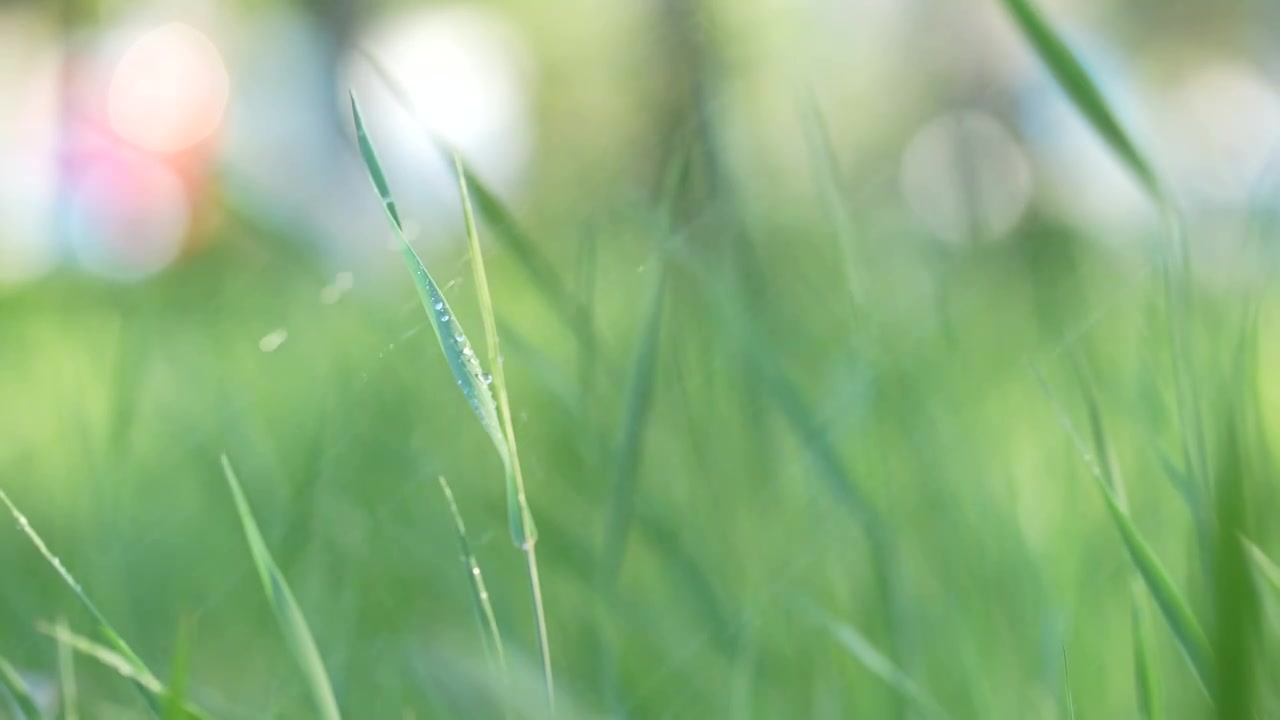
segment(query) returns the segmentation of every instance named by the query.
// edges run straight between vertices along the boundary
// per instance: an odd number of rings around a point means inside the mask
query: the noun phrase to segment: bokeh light
[[[229,77],[219,50],[203,33],[183,23],[171,23],[149,30],[137,38],[122,55],[111,76],[107,107],[110,125],[121,138],[153,152],[172,153],[184,150],[209,138],[221,124],[229,94]]]
[[[931,232],[944,241],[955,243],[1000,239],[1008,234],[1022,216],[1030,200],[1032,180],[1029,164],[1018,142],[1000,122],[988,114],[973,111],[945,115],[932,121],[915,134],[903,154],[900,179],[902,190],[913,213]]]

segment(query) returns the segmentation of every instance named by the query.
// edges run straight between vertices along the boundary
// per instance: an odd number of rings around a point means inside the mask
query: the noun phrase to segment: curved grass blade
[[[453,519],[463,565],[468,578],[471,594],[487,657],[501,675],[505,676],[507,668],[504,648],[500,631],[481,570],[469,542],[463,520],[448,482],[441,475],[438,479]]]
[[[1024,35],[1073,103],[1151,196],[1162,207],[1165,203],[1165,193],[1151,165],[1143,155],[1113,113],[1104,96],[1066,43],[1030,0],[1003,0]]]
[[[184,711],[189,673],[191,623],[185,618],[180,625],[176,645],[170,683],[170,690],[166,698],[164,720],[181,720],[185,715]]]
[[[65,647],[67,651],[77,653],[95,661],[126,679],[145,692],[153,708],[165,705],[170,695],[170,690],[157,678],[144,668],[138,668],[125,656],[115,650],[76,633],[68,628],[63,622],[56,625],[41,622],[36,625],[38,631],[55,639],[60,647]],[[182,720],[209,720],[207,714],[188,703],[183,703],[177,716]]]
[[[532,280],[534,286],[546,299],[557,315],[585,346],[595,343],[595,332],[590,320],[589,308],[568,290],[553,265],[516,219],[515,215],[498,196],[474,171],[468,162],[461,160],[462,172],[474,195],[475,202],[480,212]],[[400,83],[375,56],[361,48],[359,51],[402,109],[416,119],[421,115]],[[448,163],[461,156],[455,147],[423,122],[421,127],[430,144],[444,162]]]
[[[470,406],[493,443],[509,476],[511,461],[506,437],[499,421],[497,407],[489,387],[493,378],[482,370],[477,357],[441,290],[403,234],[401,218],[367,131],[356,100],[352,94],[351,103],[360,151],[367,170],[400,243],[401,251],[449,367]],[[519,544],[523,539],[518,536],[517,517],[511,514],[513,532]],[[509,497],[515,497],[514,489],[509,485]]]
[[[833,639],[855,660],[867,670],[891,687],[901,696],[915,704],[927,718],[946,718],[947,714],[935,700],[904,671],[855,628],[825,613],[820,613],[821,621]]]
[[[253,517],[251,509],[226,454],[221,457],[222,468],[235,503],[253,559],[266,595],[290,651],[303,674],[320,718],[324,720],[341,720],[340,712],[317,646],[303,615],[285,579],[276,565]]]
[[[1081,455],[1102,494],[1109,514],[1122,539],[1131,561],[1187,657],[1198,680],[1205,690],[1212,688],[1213,652],[1209,641],[1193,613],[1158,558],[1137,529],[1128,512],[1123,498],[1112,485],[1098,458],[1091,454],[1073,424],[1037,369],[1031,369],[1046,397],[1052,405],[1058,420]],[[1097,405],[1087,385],[1084,389],[1086,404]],[[1090,418],[1100,418],[1095,406],[1090,412]]]
[[[505,472],[508,503],[508,521],[513,540],[525,555],[546,693],[549,704],[555,703],[551,661],[536,553],[537,530],[527,501],[502,363],[494,314],[468,190],[466,173],[459,157],[454,157],[480,307],[484,324],[493,375],[484,372],[472,347],[438,286],[404,236],[401,221],[384,173],[368,134],[353,93],[351,103],[360,151],[374,187],[382,201],[393,228],[401,242],[402,253],[431,321],[446,360],[466,398],[498,453]],[[496,402],[489,388],[492,383],[497,394]]]
[[[1132,609],[1131,614],[1134,662],[1135,683],[1137,690],[1137,700],[1140,717],[1144,720],[1159,720],[1164,716],[1160,699],[1161,693],[1161,685],[1155,662],[1156,656],[1150,629],[1148,614],[1144,599],[1138,592],[1135,582],[1130,597]]]
[[[131,664],[137,673],[154,677],[145,664],[101,612],[56,555],[51,551],[23,513],[17,508],[4,491],[0,489],[0,501],[6,506],[17,522],[21,530],[26,534],[37,550],[53,568],[64,582],[73,592],[97,624],[99,632],[111,647]],[[154,698],[140,685],[139,689],[153,714],[158,714]]]
[[[6,692],[21,720],[42,720],[44,715],[35,699],[33,694],[20,674],[6,658],[0,656],[0,689]]]
[[[554,707],[554,683],[548,636],[536,552],[537,531],[528,503],[518,451],[497,328],[482,251],[468,190],[467,176],[459,155],[453,157],[470,251],[471,263],[492,371],[492,381],[502,422],[507,451],[504,456],[508,485],[508,503],[513,539],[526,556],[526,567],[532,598],[537,639],[542,667],[544,687],[549,706]]]
[[[637,348],[631,376],[623,420],[615,454],[613,479],[601,558],[601,578],[610,585],[619,572],[625,553],[634,515],[634,500],[640,453],[651,410],[663,314],[666,274],[663,265],[659,263],[658,275],[650,302],[644,333]]]

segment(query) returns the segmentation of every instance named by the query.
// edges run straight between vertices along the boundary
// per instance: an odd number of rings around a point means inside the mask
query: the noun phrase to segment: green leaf
[[[287,646],[303,674],[319,716],[324,720],[340,720],[341,715],[320,654],[304,616],[282,574],[279,570],[253,517],[251,509],[226,454],[221,457],[222,468],[235,502],[252,557],[265,592]]]

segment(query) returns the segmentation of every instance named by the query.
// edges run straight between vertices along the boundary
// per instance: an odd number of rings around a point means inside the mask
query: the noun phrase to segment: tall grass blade
[[[609,511],[606,516],[601,557],[601,578],[610,585],[620,571],[633,522],[636,485],[645,430],[649,424],[661,332],[666,278],[662,263],[659,263],[658,275],[649,305],[643,333],[638,345],[633,363],[625,408],[615,452],[613,467],[613,481],[609,496]]]
[[[493,666],[501,675],[506,676],[506,659],[500,631],[481,569],[470,545],[464,522],[448,482],[441,475],[438,479],[453,519],[463,565],[468,579],[479,628],[483,639],[486,655]]]
[[[1177,263],[1162,257],[1162,279],[1166,296],[1168,330],[1174,365],[1175,392],[1183,437],[1183,449],[1189,472],[1202,484],[1208,485],[1207,460],[1199,394],[1193,378],[1189,346],[1190,256],[1184,225],[1172,199],[1149,162],[1120,123],[1102,93],[1065,42],[1031,0],[1004,0],[1004,4],[1027,39],[1076,107],[1143,187],[1161,214],[1171,241]]]
[[[904,698],[915,704],[924,715],[931,718],[946,718],[947,714],[936,701],[905,672],[855,628],[823,613],[823,623],[833,639],[855,660],[870,672],[888,685]]]
[[[130,682],[144,693],[154,714],[159,717],[158,708],[165,706],[171,691],[155,676],[144,668],[137,667],[125,656],[115,650],[76,633],[61,623],[54,625],[41,622],[36,625],[38,631],[53,638],[61,647],[90,659],[111,670]],[[178,716],[183,720],[210,720],[208,716],[201,710],[188,703],[184,703]]]
[[[111,647],[131,664],[137,673],[154,677],[145,664],[116,630],[92,601],[82,587],[60,560],[49,548],[25,516],[1,489],[0,500],[8,509],[17,522],[19,526],[46,561],[72,591],[97,624],[99,632]],[[139,689],[152,712],[156,712],[155,700],[141,685]]]
[[[531,592],[545,689],[549,703],[554,703],[554,686],[539,572],[536,557],[537,530],[528,503],[519,459],[493,309],[468,190],[466,173],[459,158],[454,158],[475,279],[490,358],[492,375],[485,373],[473,349],[439,287],[403,234],[401,220],[384,173],[366,129],[357,101],[352,94],[351,105],[361,154],[375,189],[380,197],[393,228],[399,238],[403,256],[431,321],[446,360],[464,394],[499,455],[505,473],[508,503],[508,521],[513,540],[524,553]]]
[[[1188,659],[1197,678],[1206,690],[1212,688],[1213,652],[1209,641],[1190,608],[1154,552],[1141,535],[1128,513],[1123,499],[1108,480],[1108,475],[1080,437],[1075,427],[1041,375],[1033,368],[1035,376],[1054,409],[1058,420],[1073,441],[1101,491],[1109,514],[1120,535],[1131,561]],[[1095,403],[1086,385],[1086,403]]]
[[[1075,720],[1076,716],[1074,699],[1067,652],[1065,645],[1062,645],[1062,659],[1063,679],[1064,693],[1068,720]]]
[[[803,111],[804,128],[810,157],[817,176],[816,180],[826,212],[833,226],[835,239],[844,267],[844,272],[849,295],[856,303],[859,297],[859,280],[854,247],[855,237],[854,224],[847,208],[842,187],[841,173],[825,119],[815,98],[810,96],[804,106]]]
[[[1219,718],[1255,718],[1254,703],[1257,651],[1255,644],[1260,624],[1260,612],[1247,550],[1239,539],[1248,535],[1246,508],[1245,473],[1249,466],[1236,417],[1228,418],[1215,478],[1217,534],[1215,540],[1213,604],[1215,612],[1214,648],[1217,661],[1215,694]]]
[[[1266,555],[1262,549],[1247,539],[1242,538],[1241,541],[1244,545],[1251,559],[1257,578],[1277,594],[1277,599],[1280,600],[1280,567]]]
[[[255,521],[249,504],[226,454],[221,457],[222,469],[235,502],[252,557],[264,590],[287,646],[303,674],[319,716],[323,720],[340,720],[341,715],[318,649],[304,617],[285,579],[277,566]]]
[[[488,222],[504,245],[531,278],[535,287],[546,299],[557,315],[582,343],[593,344],[595,335],[590,319],[589,309],[574,297],[564,284],[551,261],[540,251],[537,244],[520,225],[515,215],[492,189],[476,174],[471,166],[462,158],[462,171],[471,190],[480,213]],[[404,111],[416,119],[420,113],[401,84],[386,68],[380,60],[367,51],[360,50],[369,65]],[[461,156],[458,150],[424,123],[420,123],[422,131],[443,162],[450,163]]]
[[[170,690],[166,698],[164,720],[181,720],[185,716],[184,707],[186,703],[186,697],[190,666],[191,625],[189,620],[184,619],[180,625],[174,655],[173,666],[170,677]]]
[[[78,690],[75,670],[73,650],[60,633],[56,639],[59,675],[59,683],[63,720],[79,720],[78,699]],[[64,633],[67,629],[65,618],[59,618],[56,626]]]
[[[492,371],[492,382],[501,416],[507,451],[508,504],[513,538],[526,557],[526,566],[533,603],[537,639],[542,666],[544,687],[549,705],[554,706],[554,681],[536,551],[537,530],[528,503],[518,451],[496,320],[476,224],[471,204],[467,176],[460,158],[456,153],[453,157],[470,251],[471,263]]]
[[[0,655],[0,688],[6,692],[20,720],[42,720],[44,715],[35,699],[34,694],[15,667],[5,658]]]
[[[1149,194],[1162,206],[1165,201],[1165,193],[1151,165],[1132,140],[1111,109],[1105,97],[1065,42],[1031,0],[1003,0],[1023,34],[1074,104]]]
[[[509,447],[499,419],[497,406],[489,387],[493,379],[481,369],[479,360],[441,290],[403,234],[401,218],[354,97],[351,101],[360,150],[370,177],[400,242],[401,251],[449,367],[463,394],[498,453],[508,477],[508,497],[512,502],[509,513],[512,532],[520,543],[518,508],[514,503],[515,492]]]
[[[1135,582],[1131,596],[1131,614],[1135,683],[1137,690],[1137,701],[1140,717],[1144,720],[1160,720],[1164,717],[1161,699],[1161,684],[1156,664],[1156,657],[1145,600],[1139,593]]]

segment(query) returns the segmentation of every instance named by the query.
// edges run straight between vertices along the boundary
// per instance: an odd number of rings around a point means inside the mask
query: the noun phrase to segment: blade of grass
[[[815,167],[816,180],[822,199],[824,208],[833,226],[835,242],[844,266],[844,274],[849,295],[855,306],[859,304],[860,296],[857,264],[855,257],[855,239],[854,224],[847,207],[842,189],[841,173],[825,119],[816,99],[810,94],[802,106],[802,117],[811,163]]]
[[[534,608],[536,632],[548,705],[554,708],[554,687],[551,657],[535,548],[537,533],[532,514],[528,504],[522,470],[519,458],[495,315],[477,229],[469,195],[467,176],[460,157],[455,154],[453,158],[459,187],[459,192],[469,244],[474,278],[492,371],[493,386],[501,416],[506,441],[508,465],[507,474],[515,493],[518,526],[513,526],[513,538],[526,557],[526,566]]]
[[[554,688],[551,660],[536,552],[537,530],[528,503],[519,459],[493,309],[469,195],[466,174],[458,157],[454,158],[476,285],[493,375],[484,372],[466,336],[438,286],[403,234],[401,220],[376,152],[368,135],[356,99],[352,93],[351,104],[360,150],[373,185],[382,201],[391,225],[401,242],[402,253],[431,321],[446,360],[465,396],[497,451],[505,472],[508,503],[508,520],[513,540],[525,555],[546,695],[549,705],[554,705]]]
[[[303,674],[319,716],[325,720],[340,720],[341,715],[318,649],[304,617],[285,579],[275,563],[255,521],[249,504],[226,454],[221,457],[222,469],[235,503],[257,572],[286,644]]]
[[[1084,461],[1101,492],[1109,515],[1120,534],[1131,561],[1187,657],[1198,680],[1207,692],[1212,688],[1213,652],[1208,639],[1190,608],[1154,552],[1143,538],[1130,517],[1121,498],[1108,480],[1108,476],[1095,456],[1091,454],[1068,416],[1037,369],[1031,368],[1041,389],[1052,406],[1059,422],[1068,434]],[[1085,386],[1086,402],[1095,402]]]
[[[1163,204],[1164,192],[1151,166],[1115,116],[1105,97],[1063,39],[1030,0],[1003,0],[1023,34],[1073,103],[1151,196]]]
[[[611,587],[621,569],[634,515],[634,504],[641,449],[651,410],[662,323],[666,277],[663,264],[659,262],[658,276],[653,289],[643,333],[636,350],[623,418],[615,448],[612,486],[609,493],[609,510],[604,528],[600,566],[601,581]]]
[[[186,703],[186,692],[189,676],[189,671],[191,623],[188,619],[184,619],[179,626],[170,684],[170,691],[167,696],[164,716],[165,720],[180,720],[185,716],[184,707]]]
[[[63,720],[78,720],[79,716],[78,705],[78,690],[72,649],[61,634],[56,639]],[[67,624],[65,618],[60,617],[57,623],[58,630],[67,631]]]
[[[1067,715],[1068,720],[1075,720],[1076,716],[1074,699],[1070,674],[1067,651],[1064,644],[1061,649],[1062,659],[1063,683]]]
[[[79,583],[50,549],[25,516],[10,499],[4,491],[0,489],[0,500],[8,509],[17,522],[19,526],[46,561],[72,591],[97,624],[99,632],[109,645],[132,665],[137,673],[154,677],[145,664],[116,630],[92,601]],[[154,715],[158,712],[154,699],[143,687],[139,686],[139,690]]]
[[[55,625],[39,621],[36,625],[37,631],[54,639],[60,646],[93,660],[123,677],[145,693],[153,708],[164,706],[169,695],[170,691],[160,680],[144,668],[138,668],[127,657],[110,647],[103,645],[76,633],[62,624]],[[178,717],[184,720],[210,720],[203,711],[188,703],[181,707],[181,713]]]
[[[1161,693],[1161,684],[1155,661],[1156,657],[1145,600],[1139,592],[1136,583],[1131,583],[1131,614],[1135,683],[1137,691],[1137,701],[1140,717],[1144,720],[1160,720],[1164,715],[1160,699]]]
[[[1215,674],[1217,684],[1214,689],[1219,719],[1254,718],[1255,651],[1254,638],[1258,630],[1258,609],[1246,550],[1238,539],[1247,534],[1243,452],[1234,420],[1228,420],[1217,475],[1217,528],[1214,585],[1214,651],[1218,662]]]
[[[545,297],[560,319],[577,337],[580,342],[589,345],[595,342],[595,332],[590,320],[589,308],[574,297],[565,286],[551,261],[546,257],[516,219],[515,215],[498,196],[474,171],[471,165],[462,159],[462,172],[474,195],[475,202],[480,212],[532,280],[536,289]],[[416,119],[422,116],[399,81],[389,72],[381,61],[365,49],[359,49],[361,53],[395,100],[407,114]],[[462,156],[455,147],[424,123],[419,124],[430,144],[444,163],[451,163]]]
[[[469,583],[477,621],[483,641],[487,658],[496,671],[505,678],[507,670],[505,654],[500,631],[481,570],[469,542],[463,520],[448,482],[442,475],[438,479],[452,516],[461,554],[461,558]]]
[[[819,611],[822,623],[832,638],[855,660],[867,670],[891,687],[894,691],[917,706],[925,716],[936,718],[946,718],[947,714],[936,701],[905,672],[855,628],[838,620],[829,614]]]
[[[1205,487],[1209,487],[1206,449],[1199,392],[1193,377],[1189,335],[1191,299],[1190,252],[1183,221],[1170,195],[1149,161],[1120,123],[1104,96],[1070,48],[1031,0],[1002,0],[1018,27],[1078,110],[1142,186],[1160,213],[1172,245],[1173,257],[1163,253],[1160,261],[1166,308],[1166,319],[1174,368],[1174,387],[1182,434],[1184,458],[1189,472]]]
[[[42,720],[44,716],[29,687],[15,667],[5,658],[0,655],[0,686],[7,692],[22,720]]]

